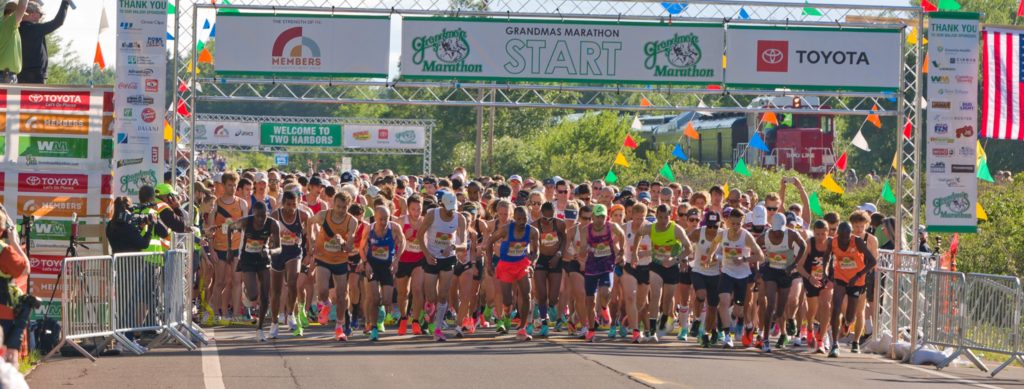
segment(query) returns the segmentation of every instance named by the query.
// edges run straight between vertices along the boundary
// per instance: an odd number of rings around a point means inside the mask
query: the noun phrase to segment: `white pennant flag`
[[[921,109],[927,109],[929,108],[929,104],[925,98],[923,97],[921,97],[921,101],[920,105]]]
[[[109,24],[105,8],[104,6],[101,10],[101,15],[99,27],[99,34],[103,34],[105,32],[109,29]]]
[[[859,129],[857,133],[851,142],[852,145],[856,147],[865,151],[869,152],[871,151],[869,146],[861,131]]]
[[[637,114],[632,121],[631,129],[632,129],[636,131],[640,131],[642,128],[642,124]]]
[[[697,111],[698,114],[705,116],[712,116],[713,113],[709,111]],[[703,101],[699,101],[698,108],[709,108]]]

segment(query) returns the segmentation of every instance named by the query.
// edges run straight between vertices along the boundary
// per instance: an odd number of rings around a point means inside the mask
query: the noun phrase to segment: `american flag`
[[[1021,38],[1022,31],[990,29],[984,29],[983,37],[982,70],[983,74],[981,135],[990,138],[1024,140],[1024,132],[1021,128],[1022,116],[1024,112],[1024,74],[1021,70],[1024,59],[1024,42]]]

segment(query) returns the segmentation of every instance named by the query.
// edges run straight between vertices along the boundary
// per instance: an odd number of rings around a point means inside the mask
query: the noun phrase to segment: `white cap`
[[[510,182],[514,180],[518,180],[521,184],[523,181],[522,177],[518,175],[513,175],[509,177],[508,181]]]
[[[370,185],[366,190],[366,194],[371,198],[376,198],[378,197],[380,193],[380,189],[376,186],[374,185]]]
[[[771,230],[778,231],[784,231],[786,224],[786,217],[780,213],[776,213],[773,217],[771,221]]]
[[[455,194],[445,191],[441,199],[441,203],[444,208],[450,211],[455,211],[457,207],[457,200]]]
[[[763,226],[767,224],[767,212],[766,208],[762,205],[756,205],[751,213],[751,220],[753,225],[758,226]],[[785,219],[783,216],[783,224],[785,224]]]
[[[264,182],[264,183],[268,182],[268,178],[266,174],[262,172],[258,172],[256,173],[255,174],[255,181],[256,183],[260,182]]]
[[[862,210],[868,212],[869,214],[873,214],[877,212],[877,208],[875,204],[868,202],[869,203],[864,203],[857,207],[858,210]]]

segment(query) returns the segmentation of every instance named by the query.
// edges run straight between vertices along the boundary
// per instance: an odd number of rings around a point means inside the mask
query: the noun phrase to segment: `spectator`
[[[5,4],[3,17],[0,20],[0,83],[17,83],[17,74],[21,72],[22,68],[22,44],[21,37],[17,30],[23,19],[28,5],[28,0],[9,1]]]
[[[142,227],[143,224],[151,224],[153,220],[142,218],[137,218],[133,215],[131,210],[132,206],[131,201],[126,197],[117,197],[114,202],[114,216],[106,228],[106,234],[113,254],[142,251],[148,247],[154,230],[153,228],[146,229],[144,235]]]
[[[3,353],[3,359],[10,364],[17,365],[25,330],[31,310],[17,308],[24,302],[22,297],[26,293],[29,270],[29,263],[20,243],[13,222],[2,207],[0,207],[0,292],[0,323],[0,327],[8,336],[3,339],[3,345],[6,349]]]
[[[17,365],[0,360],[0,388],[9,389],[28,389],[29,387],[24,377],[20,372]],[[4,333],[0,327],[0,341],[4,340]],[[3,353],[7,353],[5,349]]]
[[[45,84],[47,76],[48,62],[48,52],[45,37],[59,28],[63,25],[71,0],[62,0],[58,13],[50,22],[39,23],[43,16],[40,3],[34,0],[28,4],[26,13],[19,28],[22,44],[22,54],[23,64],[22,69],[18,76],[18,82],[24,84]]]

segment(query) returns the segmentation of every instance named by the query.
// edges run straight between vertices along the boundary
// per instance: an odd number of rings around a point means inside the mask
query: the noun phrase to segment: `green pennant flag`
[[[882,189],[881,197],[885,201],[894,205],[897,201],[895,194],[892,189],[887,179]]]
[[[804,7],[802,12],[803,16],[822,16],[822,14],[818,9],[811,7]],[[809,6],[809,2],[805,1],[805,4]]]
[[[942,11],[957,11],[961,9],[961,5],[955,0],[940,0],[938,4],[938,9]]]
[[[792,127],[793,125],[793,115],[791,114],[784,114],[783,117],[781,124],[786,126],[788,127]]]
[[[618,178],[614,171],[610,169],[607,174],[605,178],[605,182],[609,184],[613,184],[617,182]]]
[[[171,2],[168,2],[168,6],[167,13],[169,15],[173,15],[176,13],[176,9],[175,5]]]
[[[224,9],[219,12],[226,14],[238,14],[241,12],[237,9]],[[231,3],[227,0],[222,0],[221,3],[223,5],[231,5]]]
[[[814,215],[818,215],[818,216],[823,218],[824,214],[817,192],[812,192],[809,197],[809,206],[810,210]]]
[[[660,171],[660,175],[670,181],[672,182],[676,181],[672,170],[668,163],[666,162]]]
[[[977,178],[994,184],[994,180],[990,172],[989,168],[987,164],[987,159],[980,159],[979,162],[978,169]]]
[[[197,51],[202,51],[205,47],[205,42],[204,42],[200,40],[197,44]]]
[[[744,159],[740,158],[737,163],[733,171],[743,176],[749,177],[753,175],[751,173],[750,171],[746,165]]]

